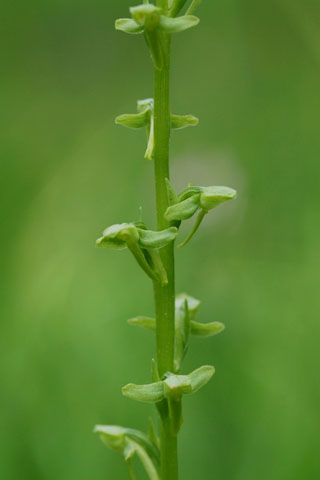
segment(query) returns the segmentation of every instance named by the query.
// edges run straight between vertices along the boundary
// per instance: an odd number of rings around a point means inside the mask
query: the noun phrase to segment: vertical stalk
[[[167,228],[169,223],[164,219],[164,214],[168,206],[168,202],[165,179],[169,177],[169,154],[170,120],[169,88],[170,78],[170,36],[166,35],[164,39],[164,66],[160,69],[155,68],[154,77],[154,161],[157,219],[159,230]],[[156,321],[157,363],[160,376],[169,371],[173,371],[174,351],[174,315],[175,290],[174,269],[174,247],[173,242],[160,250],[162,261],[167,273],[168,283],[162,287],[158,282],[154,282]],[[163,408],[160,415],[161,425],[160,431],[161,451],[161,480],[178,480],[177,443],[177,438],[171,433],[167,407]],[[157,0],[157,5],[162,8],[165,15],[168,10],[168,0]]]

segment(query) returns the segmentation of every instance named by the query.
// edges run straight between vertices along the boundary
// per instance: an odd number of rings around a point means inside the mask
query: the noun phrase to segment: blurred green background
[[[92,432],[95,423],[111,423],[146,429],[146,417],[154,408],[122,398],[120,388],[129,381],[148,382],[154,346],[153,335],[126,325],[126,319],[138,314],[153,315],[152,291],[148,279],[137,268],[128,252],[103,251],[95,248],[95,239],[108,224],[138,219],[138,207],[142,204],[144,220],[154,228],[154,199],[152,163],[143,159],[146,135],[114,126],[115,115],[135,111],[135,100],[152,96],[152,66],[142,38],[114,32],[114,18],[127,15],[130,0],[31,0],[27,2],[8,2],[2,7],[1,140],[1,226],[0,447],[0,477],[7,480],[120,480],[128,478],[121,457],[107,450]],[[240,0],[205,1],[199,11],[200,27],[174,37],[172,61],[172,109],[177,113],[192,113],[200,117],[199,127],[172,134],[172,181],[178,191],[188,183],[229,185],[240,192],[237,200],[208,215],[199,233],[185,249],[177,251],[177,291],[185,291],[202,300],[199,321],[224,321],[225,333],[209,340],[193,340],[185,365],[185,373],[205,363],[215,364],[218,373],[204,391],[184,401],[185,424],[180,437],[180,467],[182,480],[319,480],[320,385],[319,380],[319,243],[320,5],[316,0]]]

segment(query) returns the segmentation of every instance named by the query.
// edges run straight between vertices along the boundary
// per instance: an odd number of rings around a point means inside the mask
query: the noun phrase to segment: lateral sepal
[[[200,20],[199,18],[192,15],[186,15],[178,17],[172,18],[166,16],[160,15],[159,29],[168,34],[177,33],[181,32],[196,26],[199,24]]]
[[[199,121],[200,120],[196,117],[190,114],[186,115],[179,115],[171,114],[170,119],[171,117],[171,128],[176,130],[185,128],[190,126],[194,126],[198,125]]]

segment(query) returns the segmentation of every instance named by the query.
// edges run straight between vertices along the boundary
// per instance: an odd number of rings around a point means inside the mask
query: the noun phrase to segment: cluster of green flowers
[[[178,195],[166,178],[168,207],[164,214],[169,228],[159,231],[149,230],[142,221],[117,224],[106,228],[96,242],[97,246],[116,250],[129,249],[138,264],[153,282],[165,286],[168,282],[167,273],[161,258],[160,250],[175,241],[182,221],[189,219],[198,212],[194,226],[185,240],[177,246],[185,246],[197,231],[205,215],[222,204],[236,197],[235,189],[222,186],[198,186],[190,185]],[[213,366],[205,365],[184,376],[180,373],[181,365],[188,348],[190,336],[207,337],[218,334],[225,328],[221,322],[200,323],[195,320],[200,301],[186,294],[179,294],[175,300],[175,319],[174,364],[173,371],[167,372],[160,377],[156,362],[152,361],[152,383],[141,385],[131,383],[123,387],[122,391],[125,396],[141,402],[155,403],[160,413],[162,408],[167,409],[170,422],[171,435],[176,436],[182,425],[182,397],[196,392],[210,380],[215,370]],[[189,0],[169,0],[169,10],[165,16],[162,9],[146,0],[142,5],[130,8],[131,18],[120,19],[116,21],[116,29],[131,34],[143,34],[151,54],[155,69],[162,69],[165,58],[164,42],[167,35],[180,32],[197,25],[200,21],[193,14],[201,1],[193,0],[184,15],[177,16]],[[160,480],[160,463],[159,440],[151,421],[148,435],[138,431],[117,426],[97,426],[95,430],[107,446],[122,453],[126,462],[131,479],[135,478],[131,461],[134,455],[138,456],[145,468],[150,480]],[[145,128],[148,140],[145,155],[145,159],[152,160],[154,155],[155,136],[154,125],[154,102],[152,98],[137,101],[137,113],[120,115],[116,119],[117,124],[134,129]],[[192,115],[180,115],[170,114],[170,129],[180,129],[198,124],[198,119]],[[157,319],[148,317],[139,316],[129,320],[130,324],[152,331],[156,331]]]

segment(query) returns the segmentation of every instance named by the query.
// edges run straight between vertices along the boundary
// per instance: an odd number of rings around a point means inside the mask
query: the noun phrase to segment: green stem
[[[166,186],[166,178],[169,178],[169,154],[170,120],[169,89],[170,77],[170,36],[164,36],[164,63],[161,69],[155,68],[154,75],[154,157],[156,200],[158,230],[168,229],[169,223],[164,219],[164,214],[169,205]],[[173,242],[160,250],[161,259],[167,274],[168,283],[164,285],[154,282],[156,321],[157,362],[160,377],[166,372],[174,370],[174,338],[175,334],[174,321],[175,284],[174,279],[174,247]],[[160,430],[161,454],[161,480],[178,480],[177,439],[171,431],[168,408],[162,408],[160,416],[161,426]],[[162,8],[165,14],[168,9],[168,0],[158,0],[156,4]]]

